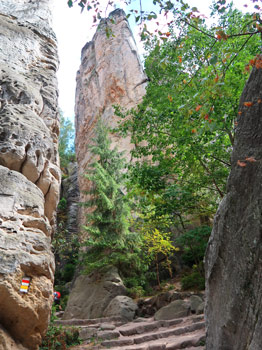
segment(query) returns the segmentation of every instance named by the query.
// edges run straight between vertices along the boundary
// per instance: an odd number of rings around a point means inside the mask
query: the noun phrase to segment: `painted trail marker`
[[[20,288],[20,292],[24,293],[28,293],[28,291],[30,283],[31,278],[29,277],[23,277]]]

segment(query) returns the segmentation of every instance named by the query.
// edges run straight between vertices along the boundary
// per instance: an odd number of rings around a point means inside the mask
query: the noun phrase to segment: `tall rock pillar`
[[[240,100],[240,112],[231,161],[232,167],[228,182],[227,194],[221,203],[216,215],[213,229],[206,253],[206,284],[207,300],[206,311],[207,333],[207,350],[262,350],[262,106],[261,102],[262,90],[262,57],[259,57],[246,85]]]
[[[0,7],[0,349],[20,349],[20,345],[27,349],[37,349],[46,328],[53,299],[54,260],[50,245],[52,229],[55,223],[55,212],[59,195],[60,173],[57,146],[59,127],[57,105],[57,84],[55,76],[58,62],[56,40],[50,25],[51,14],[48,0],[0,0]],[[23,277],[30,277],[30,285],[27,293],[19,292]]]
[[[118,118],[114,114],[114,110],[113,105],[119,105],[125,108],[130,108],[134,107],[141,101],[145,91],[145,75],[139,59],[135,42],[127,20],[124,11],[117,9],[110,14],[108,18],[101,21],[95,34],[92,41],[87,43],[82,50],[81,65],[77,75],[76,104],[75,110],[76,118],[75,122],[76,128],[76,153],[79,170],[79,182],[82,201],[84,198],[83,192],[86,188],[85,180],[83,176],[91,159],[91,155],[88,149],[88,146],[94,136],[94,129],[99,118],[101,118],[109,127],[113,127],[117,125]],[[113,144],[116,144],[119,150],[126,151],[127,157],[131,149],[130,138],[123,139],[112,135]]]

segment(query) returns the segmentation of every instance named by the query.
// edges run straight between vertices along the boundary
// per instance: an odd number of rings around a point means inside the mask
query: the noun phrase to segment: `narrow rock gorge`
[[[59,197],[60,173],[57,148],[59,128],[57,104],[57,91],[56,72],[58,63],[56,38],[51,28],[50,0],[1,0],[0,5],[0,38],[1,42],[0,57],[0,199],[0,349],[37,349],[47,328],[53,296],[54,260],[50,244],[56,218],[55,211]],[[27,294],[19,291],[24,277],[31,278]]]
[[[77,76],[76,101],[76,154],[78,165],[78,176],[80,192],[80,201],[83,202],[86,198],[84,192],[88,186],[87,180],[83,176],[93,156],[88,149],[94,134],[94,129],[100,117],[110,127],[116,126],[119,119],[114,113],[113,105],[119,105],[125,108],[135,107],[142,99],[145,92],[145,75],[137,51],[136,44],[124,12],[118,9],[112,12],[107,19],[101,21],[92,41],[87,43],[82,50],[81,66]],[[94,286],[96,282],[93,276],[78,276],[70,295],[66,310],[64,315],[64,319],[76,317],[89,318],[101,317],[112,299],[118,295],[125,295],[126,291],[119,276],[116,271],[106,271],[105,275],[100,278],[101,292],[96,291]],[[129,138],[121,138],[116,135],[111,135],[113,145],[117,145],[118,149],[126,152],[127,158],[130,157],[131,144]],[[84,212],[80,217],[80,227],[85,221]],[[106,29],[113,34],[108,37],[106,33]],[[94,290],[91,294],[89,289]],[[88,297],[85,295],[88,290]]]

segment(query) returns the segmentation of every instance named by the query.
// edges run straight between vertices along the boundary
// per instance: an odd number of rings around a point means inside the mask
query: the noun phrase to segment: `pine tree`
[[[116,148],[110,149],[111,144],[106,126],[101,122],[99,122],[96,129],[96,136],[93,140],[93,144],[90,149],[95,159],[85,177],[92,182],[92,189],[88,192],[89,200],[84,203],[84,206],[90,208],[85,228],[88,237],[86,244],[88,248],[85,256],[86,272],[90,272],[108,265],[116,266],[120,270],[130,269],[131,266],[137,267],[139,261],[138,257],[139,249],[139,236],[129,231],[131,211],[129,202],[127,197],[124,193],[125,183],[125,163],[123,157],[123,152],[119,152]]]

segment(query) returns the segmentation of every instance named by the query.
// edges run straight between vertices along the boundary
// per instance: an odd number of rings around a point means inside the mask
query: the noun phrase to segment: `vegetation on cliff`
[[[226,192],[226,182],[231,164],[230,159],[237,123],[239,98],[252,66],[259,65],[260,34],[261,30],[259,13],[251,14],[244,14],[222,1],[214,2],[211,11],[211,17],[216,17],[216,24],[212,25],[194,9],[183,3],[176,8],[171,2],[158,2],[158,5],[173,15],[167,32],[158,31],[156,35],[150,34],[145,23],[142,35],[146,47],[145,70],[149,79],[146,96],[138,107],[130,111],[125,111],[116,106],[116,113],[124,119],[117,130],[124,137],[131,134],[131,140],[135,147],[131,154],[136,161],[129,168],[124,166],[122,156],[115,150],[110,150],[110,145],[101,126],[97,133],[96,145],[91,147],[93,154],[98,157],[87,177],[94,185],[90,194],[90,200],[85,205],[96,209],[89,212],[86,228],[89,237],[86,243],[88,247],[85,257],[88,271],[108,263],[123,267],[131,259],[142,270],[154,265],[159,284],[159,262],[172,274],[172,258],[178,245],[180,250],[176,254],[182,262],[194,269],[193,273],[203,279],[203,266],[202,261],[214,214],[219,202]],[[144,16],[149,20],[155,17],[141,12],[137,18],[137,22]],[[126,277],[131,287],[137,284],[132,278]],[[87,3],[84,1],[77,1],[83,9]],[[129,216],[132,210],[135,216]],[[246,108],[250,107],[247,100]]]

